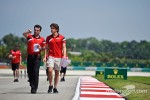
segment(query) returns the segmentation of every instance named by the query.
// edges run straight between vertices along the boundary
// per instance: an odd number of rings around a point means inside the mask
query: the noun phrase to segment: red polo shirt
[[[13,58],[11,63],[20,63],[21,53],[21,51],[20,50],[14,51],[16,50],[12,50],[11,49],[10,54],[14,57],[16,58]]]
[[[28,54],[32,54],[30,55],[35,54],[40,54],[40,50],[36,47],[41,46],[41,47],[45,46],[46,43],[45,42],[44,38],[40,36],[37,38],[33,36],[35,35],[28,34],[27,40],[28,42],[27,50]]]
[[[66,43],[65,37],[60,34],[57,35],[59,36],[53,37],[53,35],[48,36],[46,39],[46,44],[48,44],[49,50],[48,54],[50,54],[48,55],[56,58],[62,58],[63,54],[62,55],[63,43]]]

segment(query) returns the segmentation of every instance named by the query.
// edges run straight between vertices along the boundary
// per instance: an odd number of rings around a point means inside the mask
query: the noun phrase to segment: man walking
[[[66,57],[66,41],[64,36],[60,34],[59,33],[59,28],[58,24],[54,23],[53,23],[50,25],[51,31],[52,34],[47,37],[46,40],[46,46],[47,50],[45,50],[45,56],[44,60],[46,61],[46,56],[48,53],[47,65],[48,69],[48,73],[49,83],[50,84],[48,89],[48,93],[52,93],[52,91],[53,89],[53,93],[58,93],[57,87],[59,79],[59,73],[61,66],[60,67],[61,59],[61,58]],[[52,83],[52,81],[53,83],[53,68],[55,72],[54,83],[54,88]]]
[[[19,82],[18,77],[19,79],[19,67],[21,64],[22,59],[21,55],[21,51],[19,49],[19,45],[16,45],[15,49],[11,50],[8,58],[10,58],[12,60],[11,63],[12,71],[13,69],[14,82]]]
[[[39,25],[35,25],[34,28],[34,33],[35,34],[31,35],[31,30],[27,30],[29,31],[23,33],[24,37],[27,39],[27,54],[28,52],[27,61],[27,71],[28,75],[31,88],[31,93],[36,93],[38,88],[39,76],[39,71],[41,59],[41,51],[45,49],[45,42],[44,38],[40,36],[40,31],[41,33],[42,27]]]
[[[70,61],[66,55],[66,58],[63,58],[61,62],[61,68],[60,73],[61,81],[60,79],[61,83],[63,81],[65,81],[66,72],[68,64],[69,65],[71,61],[71,59]]]

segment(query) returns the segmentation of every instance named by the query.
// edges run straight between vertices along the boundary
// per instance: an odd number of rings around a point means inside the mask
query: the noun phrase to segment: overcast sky
[[[0,39],[5,35],[10,33],[14,33],[15,35],[22,36],[22,33],[28,29],[33,29],[34,24],[40,24],[43,28],[41,34],[41,36],[45,37],[52,33],[50,31],[49,25],[54,22],[59,24],[60,28],[60,32],[67,38],[80,38],[95,37],[100,40],[105,39],[110,40],[116,42],[136,40],[136,41],[145,40],[150,41],[150,0],[0,0]]]

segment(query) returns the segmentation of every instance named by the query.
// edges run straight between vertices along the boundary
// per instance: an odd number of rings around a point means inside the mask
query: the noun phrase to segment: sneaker
[[[48,93],[52,93],[53,86],[49,86]]]
[[[63,81],[65,81],[65,78],[63,78]]]
[[[53,91],[53,93],[58,93],[58,92],[57,88],[54,88]]]
[[[14,79],[14,82],[19,82],[19,80],[18,79]]]
[[[19,82],[18,78],[17,80],[16,78],[16,82]]]
[[[66,80],[63,78],[62,77],[60,81],[61,81],[61,82]]]
[[[36,92],[37,90],[33,88],[31,88],[31,92],[32,94],[36,94]]]
[[[61,81],[62,83],[63,79],[62,77],[60,81]]]

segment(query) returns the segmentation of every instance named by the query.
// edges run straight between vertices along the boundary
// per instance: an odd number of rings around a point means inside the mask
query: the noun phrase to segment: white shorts
[[[46,65],[47,67],[51,67],[55,70],[60,70],[61,68],[60,63],[61,65],[61,58],[56,58],[49,56],[51,57],[48,57]]]

